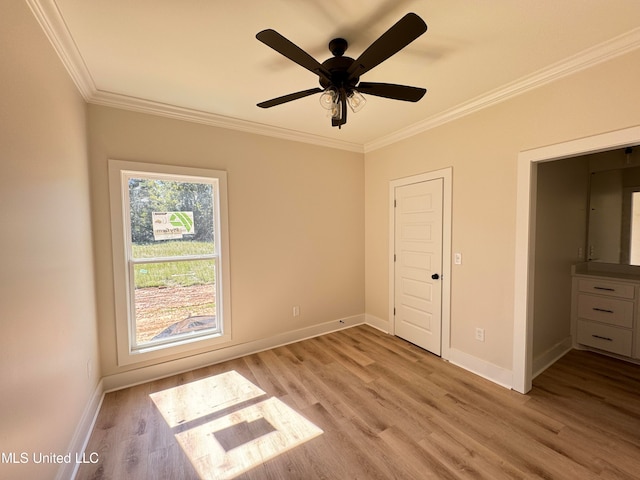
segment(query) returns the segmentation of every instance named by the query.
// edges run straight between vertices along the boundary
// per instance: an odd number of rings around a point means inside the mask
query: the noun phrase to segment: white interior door
[[[395,187],[395,237],[394,286],[395,334],[437,355],[441,355],[442,317],[442,267],[443,233],[443,178],[438,178],[418,183]]]

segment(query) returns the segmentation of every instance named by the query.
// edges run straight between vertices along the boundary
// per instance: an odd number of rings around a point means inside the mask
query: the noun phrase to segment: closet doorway
[[[583,155],[628,147],[640,144],[640,126],[639,126],[526,151],[520,153],[518,159],[516,222],[515,294],[514,311],[513,378],[512,388],[522,394],[531,390],[533,374],[533,321],[535,264],[536,252],[536,218],[538,166],[545,162],[567,159]]]

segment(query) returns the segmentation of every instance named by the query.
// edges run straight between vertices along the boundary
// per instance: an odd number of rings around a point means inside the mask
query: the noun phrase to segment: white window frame
[[[231,322],[227,190],[227,176],[225,171],[114,160],[109,160],[109,177],[114,285],[116,334],[118,365],[127,365],[155,360],[166,361],[168,357],[179,358],[221,346],[231,341]],[[130,220],[128,214],[128,204],[129,198],[128,179],[137,176],[162,176],[172,180],[185,181],[201,179],[215,179],[217,195],[214,199],[216,236],[215,240],[216,252],[208,257],[216,260],[216,306],[221,332],[207,332],[197,336],[186,337],[135,347],[135,326],[133,316],[133,300],[134,290],[132,272],[134,263],[141,261],[129,259],[130,231]],[[142,263],[150,260],[143,258]]]

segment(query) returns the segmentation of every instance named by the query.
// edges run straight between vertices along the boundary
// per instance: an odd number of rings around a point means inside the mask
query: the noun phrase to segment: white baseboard
[[[389,322],[373,315],[364,313],[364,323],[365,323],[386,333],[390,333],[390,326]]]
[[[61,480],[74,479],[80,464],[75,462],[76,454],[82,455],[85,450],[96,421],[104,396],[104,390],[102,378],[96,386],[93,393],[86,406],[76,429],[68,450],[71,454],[73,461],[69,463],[62,463],[56,475],[56,480]]]
[[[225,348],[164,363],[149,366],[107,376],[103,378],[105,392],[118,390],[143,383],[186,372],[225,361],[318,336],[353,326],[365,323],[365,314],[361,314],[353,316],[335,320],[297,330],[287,332],[267,338],[234,345]]]
[[[511,390],[513,382],[513,372],[488,362],[456,349],[452,348],[449,351],[449,362],[471,372],[497,384]]]
[[[536,377],[566,354],[573,348],[572,343],[572,337],[570,335],[541,354],[536,356],[533,360],[532,379]]]

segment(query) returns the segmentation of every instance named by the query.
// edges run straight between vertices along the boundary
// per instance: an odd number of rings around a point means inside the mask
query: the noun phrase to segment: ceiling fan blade
[[[403,85],[392,84],[371,82],[361,82],[356,88],[356,90],[362,93],[398,100],[417,102],[425,95],[427,89]]]
[[[323,91],[322,89],[318,88],[311,89],[293,93],[286,95],[262,102],[257,104],[258,107],[264,108],[268,108],[292,101],[301,98],[318,93]]]
[[[427,30],[427,25],[419,16],[414,13],[408,13],[394,25],[369,46],[354,62],[347,71],[349,79],[353,79],[358,77],[375,67],[405,47],[421,35]]]
[[[329,80],[330,74],[321,64],[310,55],[286,38],[274,30],[267,29],[257,33],[256,38],[263,43],[299,65],[319,76]]]

